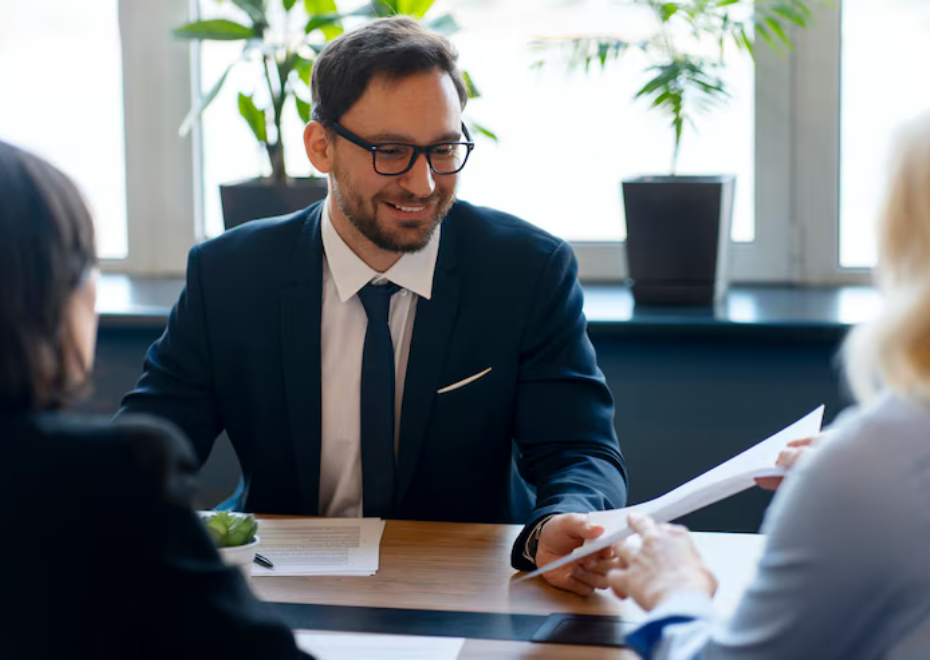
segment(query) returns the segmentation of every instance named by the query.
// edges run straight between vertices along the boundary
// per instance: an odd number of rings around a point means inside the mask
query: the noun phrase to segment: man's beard
[[[454,194],[444,195],[437,188],[431,196],[425,199],[410,195],[376,195],[367,201],[370,208],[366,208],[366,200],[345,183],[346,178],[334,172],[336,180],[333,189],[336,201],[341,211],[355,228],[373,244],[382,250],[400,253],[413,253],[422,250],[430,241],[436,229],[452,207],[455,200]],[[377,209],[386,201],[397,204],[428,205],[435,207],[435,215],[424,229],[418,229],[412,236],[410,231],[399,230],[394,233],[377,222]]]

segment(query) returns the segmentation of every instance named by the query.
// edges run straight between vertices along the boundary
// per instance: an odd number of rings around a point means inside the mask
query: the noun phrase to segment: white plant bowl
[[[251,576],[253,562],[256,550],[260,543],[260,537],[256,536],[250,543],[241,546],[225,547],[218,548],[221,557],[225,564],[239,568],[246,579],[249,580]]]

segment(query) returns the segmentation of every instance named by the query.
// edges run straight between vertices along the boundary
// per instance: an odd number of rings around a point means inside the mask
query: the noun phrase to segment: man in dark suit
[[[455,201],[456,180],[473,147],[460,116],[468,95],[449,43],[406,17],[376,21],[332,42],[317,59],[313,73],[314,120],[305,129],[305,146],[314,168],[329,175],[330,195],[325,201],[287,217],[253,222],[194,248],[189,257],[186,288],[172,313],[166,334],[149,350],[142,379],[124,401],[124,411],[145,411],[169,418],[186,431],[203,462],[219,432],[226,429],[242,465],[244,480],[236,504],[258,512],[437,520],[529,523],[513,548],[512,564],[525,570],[551,561],[601,533],[582,513],[626,504],[626,471],[612,425],[613,404],[586,333],[576,262],[568,245],[516,217]],[[584,594],[603,587],[612,562],[609,549],[595,559],[548,575],[553,584]]]

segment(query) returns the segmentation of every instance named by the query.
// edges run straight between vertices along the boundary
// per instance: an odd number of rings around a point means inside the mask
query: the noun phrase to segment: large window
[[[619,182],[630,176],[669,173],[674,140],[667,117],[649,109],[649,103],[631,99],[646,80],[645,71],[650,62],[635,48],[602,69],[595,63],[586,75],[582,68],[571,72],[548,56],[544,68],[531,67],[542,56],[527,47],[541,35],[556,37],[578,34],[609,34],[633,41],[638,37],[633,27],[643,22],[642,10],[615,2],[529,3],[511,0],[497,3],[462,4],[455,12],[464,30],[454,37],[464,67],[468,69],[483,95],[472,103],[469,115],[496,132],[500,143],[480,142],[461,180],[462,198],[509,211],[571,241],[618,241],[626,238]],[[739,180],[732,238],[746,242],[754,237],[753,174],[753,66],[749,59],[730,52],[727,78],[734,98],[709,116],[696,116],[697,130],[687,127],[678,170],[680,174],[736,174]]]
[[[103,259],[120,259],[127,256],[126,199],[121,51],[116,0],[96,0],[92,2],[75,2],[71,0],[45,0],[41,2],[4,2],[0,27],[0,85],[3,101],[0,105],[0,138],[34,152],[51,161],[77,182],[92,209],[96,221],[98,252]]]
[[[191,104],[192,84],[207,91],[241,50],[241,43],[212,43],[198,49],[170,38],[171,30],[190,18],[190,9],[204,17],[237,16],[235,3],[210,0],[101,0],[85,3],[49,0],[39,3],[7,3],[0,26],[0,137],[40,152],[76,178],[94,208],[99,227],[101,256],[119,259],[117,267],[134,273],[167,275],[183,273],[186,253],[196,241],[223,231],[218,185],[268,173],[268,163],[237,111],[236,94],[254,92],[261,106],[262,74],[246,67],[235,71],[191,138],[179,139],[177,131]],[[930,4],[921,0],[842,0],[815,12],[809,28],[790,30],[796,49],[781,55],[762,45],[755,63],[731,53],[724,73],[734,97],[728,105],[696,118],[697,130],[685,132],[678,172],[682,174],[731,173],[737,175],[737,200],[728,262],[734,282],[865,283],[875,257],[873,228],[887,173],[885,165],[894,132],[901,123],[930,108],[930,89],[920,76],[920,65],[930,59]],[[452,38],[483,96],[471,103],[465,115],[499,134],[498,144],[482,137],[461,182],[462,198],[515,213],[571,241],[586,279],[617,279],[625,277],[620,181],[632,175],[668,173],[672,147],[666,118],[631,99],[647,64],[635,49],[619,62],[572,73],[554,62],[538,71],[530,66],[540,56],[527,46],[535,37],[592,34],[638,37],[634,3],[618,0],[437,0],[436,14],[452,9],[462,29]],[[296,108],[289,107],[285,117],[287,163],[293,176],[309,173]],[[344,11],[359,7],[365,0],[339,0]]]
[[[485,2],[440,1],[432,8],[435,15],[451,10],[463,29],[452,37],[460,53],[460,62],[471,74],[483,96],[471,103],[466,115],[495,131],[500,142],[477,136],[478,144],[460,181],[461,198],[511,212],[571,241],[621,241],[625,236],[619,181],[632,175],[669,173],[673,135],[664,116],[648,110],[648,103],[630,100],[643,81],[647,60],[636,50],[602,70],[569,72],[554,63],[539,71],[531,66],[540,56],[528,48],[536,36],[610,32],[633,39],[628,25],[642,13],[617,3],[563,3],[516,0]],[[707,117],[697,116],[697,130],[686,129],[679,170],[680,174],[733,173],[738,177],[733,239],[750,242],[754,236],[753,66],[750,59],[733,53],[726,74],[733,96],[730,103]],[[203,200],[205,233],[210,237],[223,230],[218,185],[267,173],[267,162],[237,111],[236,93],[261,91],[261,71],[244,67],[234,72],[203,118]],[[201,87],[208,90],[242,49],[239,44],[206,44],[201,50]],[[300,176],[309,173],[297,111],[288,107],[285,148],[290,174]],[[200,0],[202,16],[234,16],[238,10],[229,3]],[[361,3],[342,0],[340,8],[351,9]]]
[[[887,178],[887,163],[897,127],[918,114],[930,111],[930,86],[927,82],[926,64],[930,61],[930,3],[925,0],[845,0],[843,4],[842,40],[842,107],[841,210],[839,258],[841,267],[868,267],[874,265],[876,254],[874,227]]]

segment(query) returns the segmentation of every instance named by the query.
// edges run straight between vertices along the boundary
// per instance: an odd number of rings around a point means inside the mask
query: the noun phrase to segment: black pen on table
[[[256,553],[253,560],[256,564],[270,569],[274,567],[274,564],[267,558],[260,554]]]

